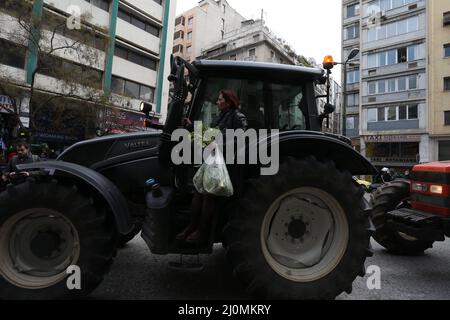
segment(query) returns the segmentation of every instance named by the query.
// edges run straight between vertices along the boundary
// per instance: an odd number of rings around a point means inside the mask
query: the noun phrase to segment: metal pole
[[[343,81],[342,98],[342,108],[341,112],[342,122],[342,135],[345,136],[346,136],[346,96],[347,78],[347,74],[346,67],[347,63],[346,61],[343,65],[343,69],[344,77]]]

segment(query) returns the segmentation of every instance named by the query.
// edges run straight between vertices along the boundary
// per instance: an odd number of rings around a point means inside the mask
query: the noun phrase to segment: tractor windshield
[[[191,120],[202,121],[204,125],[209,126],[219,113],[216,103],[220,91],[224,89],[232,90],[236,93],[240,100],[240,111],[247,116],[248,123],[250,128],[259,129],[265,128],[269,129],[290,130],[307,130],[307,124],[308,110],[306,102],[304,84],[282,84],[259,80],[219,78],[208,78],[202,94],[197,101],[190,116]]]

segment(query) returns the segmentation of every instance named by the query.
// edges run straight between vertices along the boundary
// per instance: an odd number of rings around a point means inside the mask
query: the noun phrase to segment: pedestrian
[[[381,177],[384,183],[390,182],[393,181],[393,178],[390,172],[389,168],[386,168],[386,167],[382,169],[382,173]]]
[[[8,180],[18,174],[25,176],[30,176],[30,173],[25,171],[20,172],[17,166],[23,164],[27,164],[36,162],[40,160],[39,156],[31,154],[30,146],[27,142],[23,142],[18,144],[17,153],[8,163],[7,167],[2,177],[3,180]]]

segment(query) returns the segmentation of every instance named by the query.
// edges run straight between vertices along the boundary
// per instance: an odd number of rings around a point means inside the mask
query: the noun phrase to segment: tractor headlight
[[[430,192],[434,194],[443,194],[443,186],[437,185],[431,185],[430,188]]]

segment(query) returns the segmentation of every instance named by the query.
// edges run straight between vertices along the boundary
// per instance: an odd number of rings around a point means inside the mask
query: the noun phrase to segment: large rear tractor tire
[[[371,256],[370,239],[373,229],[370,219],[370,207],[363,197],[364,192],[352,179],[350,173],[338,171],[333,162],[324,163],[312,158],[301,160],[289,158],[280,167],[278,174],[274,176],[262,176],[258,179],[249,181],[238,209],[224,230],[227,243],[227,255],[235,273],[250,293],[259,298],[270,299],[333,299],[343,292],[351,293],[354,278],[365,275],[364,263],[367,256]]]
[[[392,229],[386,222],[386,213],[396,209],[405,208],[410,208],[410,182],[407,180],[396,180],[383,185],[373,194],[374,198],[373,207],[373,220],[376,230],[374,238],[378,243],[392,253],[402,255],[420,255],[426,250],[432,247],[434,241],[424,241],[404,234]]]
[[[117,235],[114,218],[108,214],[104,207],[97,203],[89,196],[79,191],[75,185],[62,185],[55,180],[42,182],[29,179],[22,184],[11,186],[4,192],[0,194],[0,299],[41,299],[80,298],[90,293],[100,284],[108,270],[116,253]],[[76,288],[80,279],[81,288]],[[71,266],[79,267],[79,278],[76,267]]]

